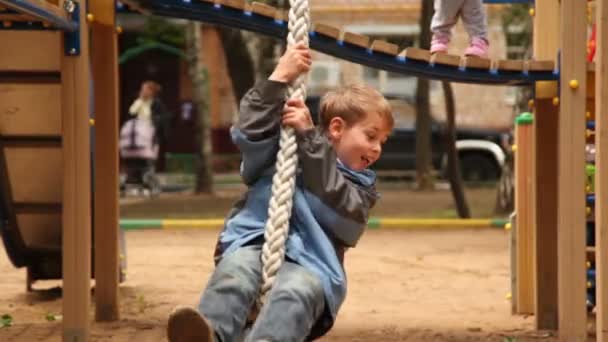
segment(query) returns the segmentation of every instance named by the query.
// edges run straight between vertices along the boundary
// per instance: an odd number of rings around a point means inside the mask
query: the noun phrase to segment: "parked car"
[[[456,137],[456,147],[459,152],[460,164],[462,176],[465,181],[496,181],[500,176],[501,170],[506,158],[505,148],[508,148],[509,133],[490,129],[473,129],[457,128]],[[415,107],[412,99],[395,96],[385,95],[391,104],[395,121],[395,128],[384,145],[382,156],[372,167],[379,172],[386,171],[399,171],[410,172],[415,171],[416,167],[415,144],[416,146],[415,113]],[[447,161],[446,148],[444,136],[444,125],[433,119],[431,126],[432,166],[441,176],[445,176]],[[317,122],[320,96],[309,96],[306,101],[315,122]]]

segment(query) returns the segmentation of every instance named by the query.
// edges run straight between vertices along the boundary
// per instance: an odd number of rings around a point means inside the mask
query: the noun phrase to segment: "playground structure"
[[[103,214],[94,216],[96,318],[101,321],[118,319],[119,244],[118,215],[118,86],[115,5],[112,1],[77,1],[44,2],[29,0],[0,0],[1,38],[15,47],[0,54],[0,86],[6,88],[0,95],[0,118],[3,215],[2,235],[9,254],[14,243],[11,232],[23,233],[28,224],[32,226],[30,238],[35,241],[61,226],[63,290],[63,341],[86,341],[90,339],[88,314],[91,271],[91,190],[94,183],[94,212]],[[535,0],[534,61],[494,61],[450,55],[431,55],[425,49],[409,48],[401,52],[398,46],[317,23],[309,34],[311,48],[350,61],[385,70],[456,82],[518,85],[535,83],[534,119],[527,134],[531,153],[518,176],[517,203],[517,290],[513,299],[518,313],[535,313],[537,329],[559,329],[560,339],[567,341],[584,341],[587,335],[586,286],[587,280],[585,235],[582,231],[586,225],[585,174],[586,111],[595,119],[596,172],[595,189],[595,279],[598,341],[608,341],[608,287],[601,275],[608,274],[608,237],[604,225],[608,185],[600,177],[602,166],[608,164],[608,130],[601,117],[608,91],[606,73],[608,58],[602,50],[608,29],[608,9],[603,0],[596,1],[597,57],[593,68],[586,61],[587,9],[574,0]],[[270,6],[233,0],[202,1],[162,0],[131,0],[126,2],[132,9],[143,13],[197,20],[244,29],[283,39],[287,31],[284,13]],[[89,129],[93,121],[95,126],[95,180],[91,182]],[[89,120],[92,77],[96,118]],[[15,194],[49,194],[46,198],[19,197]],[[36,182],[28,182],[14,175],[36,175]],[[594,107],[587,105],[588,95],[595,90]],[[560,49],[560,65],[554,64]],[[29,99],[41,98],[39,106]]]

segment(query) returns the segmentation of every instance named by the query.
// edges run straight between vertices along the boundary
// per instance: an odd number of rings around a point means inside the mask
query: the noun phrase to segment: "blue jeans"
[[[323,312],[325,303],[324,294],[321,282],[314,274],[297,264],[287,261],[281,267],[267,301],[259,313],[257,319],[246,336],[244,332],[248,315],[259,294],[262,278],[261,246],[253,245],[243,247],[232,253],[223,257],[217,266],[202,295],[198,310],[211,323],[217,341],[225,342],[248,341],[254,342],[263,341],[277,342],[304,341],[309,334],[312,327]]]

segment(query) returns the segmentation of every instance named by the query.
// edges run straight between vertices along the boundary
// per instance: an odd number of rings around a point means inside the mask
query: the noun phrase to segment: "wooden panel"
[[[104,214],[95,216],[94,232],[95,252],[96,306],[96,320],[101,321],[114,321],[119,319],[118,289],[119,279],[119,242],[119,213],[118,146],[119,125],[118,92],[119,85],[118,74],[118,50],[116,33],[113,27],[108,27],[92,23],[92,38],[97,49],[93,49],[91,59],[93,75],[96,82],[95,93],[96,132],[95,157],[95,212]]]
[[[400,56],[402,56],[408,59],[410,59],[422,61],[429,62],[431,56],[429,51],[427,50],[422,49],[413,47],[411,47],[404,50],[400,53]]]
[[[391,55],[395,56],[397,55],[399,51],[399,47],[397,45],[389,43],[385,41],[381,40],[374,40],[370,48],[374,51],[380,52]]]
[[[60,148],[5,148],[5,153],[9,178],[11,184],[13,199],[14,202],[52,203],[61,202],[62,196],[62,154]]]
[[[558,155],[558,116],[559,106],[554,105],[552,98],[537,98],[534,105],[535,111],[535,144],[536,148],[534,164],[533,181],[535,185],[534,189],[535,229],[535,284],[534,288],[535,294],[535,324],[538,329],[557,329],[557,257],[557,181]]]
[[[608,216],[608,202],[606,198],[608,194],[608,181],[605,168],[608,169],[608,122],[606,116],[608,112],[608,56],[606,42],[608,38],[608,5],[607,0],[597,0],[596,4],[597,22],[597,37],[596,64],[593,69],[596,73],[589,73],[594,75],[595,80],[594,89],[596,111],[604,115],[596,115],[596,136],[595,140],[596,150],[596,164],[595,185],[596,198],[595,209],[595,235],[596,249],[595,253],[596,267],[596,332],[596,338],[598,342],[608,342],[608,336]]]
[[[0,135],[61,135],[61,110],[60,95],[61,89],[60,85],[54,84],[45,84],[41,85],[27,84],[0,84]]]
[[[63,181],[62,249],[63,291],[63,319],[62,323],[64,341],[81,342],[91,341],[89,312],[90,308],[91,248],[91,186],[89,117],[90,105],[90,74],[91,70],[89,62],[89,27],[87,20],[82,20],[80,30],[81,56],[62,56],[62,77],[63,153]],[[80,16],[85,17],[84,6],[80,6]]]
[[[60,71],[61,42],[60,44],[61,33],[54,31],[18,31],[0,30],[0,42],[11,48],[5,47],[0,55],[0,70],[5,71]]]
[[[370,38],[367,36],[355,33],[349,32],[344,32],[344,34],[342,40],[345,42],[358,46],[368,49],[370,42]]]
[[[456,66],[456,67],[460,66],[461,57],[460,56],[441,53],[436,53],[432,55],[431,56],[431,63],[441,64],[445,65]]]
[[[524,61],[522,60],[499,60],[497,64],[497,69],[501,70],[510,71],[522,71],[524,68]]]
[[[463,59],[465,59],[465,67],[467,68],[484,69],[490,69],[491,65],[492,64],[490,59],[482,58],[471,56],[467,56]]]
[[[17,221],[26,246],[31,247],[43,247],[61,249],[61,214],[59,213],[55,214],[50,213],[46,214],[17,214]]]
[[[561,0],[561,44],[562,48],[561,52],[559,134],[558,201],[558,297],[558,323],[561,341],[585,341],[587,337],[585,247],[585,235],[581,232],[585,225],[585,205],[584,201],[585,181],[585,114],[586,80],[586,48],[587,28],[586,7],[581,5],[579,0]],[[577,87],[569,87],[571,81],[579,82]]]
[[[340,34],[341,30],[338,28],[328,25],[320,23],[318,23],[313,25],[313,31],[326,36],[334,38],[334,39],[339,40],[340,38]]]
[[[252,12],[260,15],[269,17],[273,18],[275,17],[277,12],[277,8],[274,7],[263,3],[257,2],[253,2],[251,6],[251,10]]]

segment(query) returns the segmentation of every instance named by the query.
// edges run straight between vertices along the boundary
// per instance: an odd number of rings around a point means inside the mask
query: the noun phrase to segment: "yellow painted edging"
[[[212,228],[221,228],[224,224],[224,219],[168,219],[162,221],[162,225],[163,229],[189,229]]]
[[[380,222],[380,228],[401,229],[421,229],[430,228],[453,229],[473,228],[471,229],[487,228],[491,227],[493,220],[489,219],[410,219],[388,218],[383,218]]]

